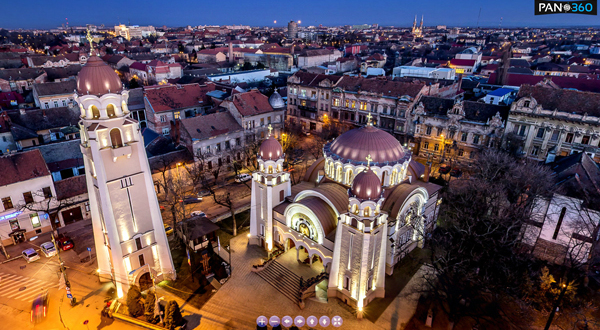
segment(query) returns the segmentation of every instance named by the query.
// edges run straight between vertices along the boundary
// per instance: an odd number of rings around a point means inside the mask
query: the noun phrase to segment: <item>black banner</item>
[[[597,15],[597,0],[581,1],[555,1],[539,0],[535,0],[535,15],[560,14],[576,14],[593,15]]]

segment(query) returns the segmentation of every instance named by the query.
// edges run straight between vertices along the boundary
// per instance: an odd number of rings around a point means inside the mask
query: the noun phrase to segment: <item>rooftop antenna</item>
[[[479,24],[481,11],[481,7],[480,6],[477,22],[477,27],[476,25],[477,30],[479,28]]]

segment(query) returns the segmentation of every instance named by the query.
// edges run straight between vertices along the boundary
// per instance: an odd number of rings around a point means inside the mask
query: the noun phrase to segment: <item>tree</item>
[[[50,221],[53,229],[59,228],[57,226],[58,214],[63,210],[79,205],[83,201],[77,196],[64,198],[57,200],[56,196],[52,196],[51,190],[46,192],[46,195],[43,190],[39,191],[31,192],[34,202],[30,203],[23,203],[16,206],[17,209],[21,211],[27,210],[35,212],[41,212],[48,215]]]
[[[157,323],[155,321],[155,309],[156,297],[155,293],[151,290],[150,289],[144,301],[144,308],[145,306],[144,312],[147,322],[153,323]]]
[[[129,89],[133,89],[141,87],[140,86],[138,82],[135,78],[131,78],[131,80],[129,82]]]
[[[172,330],[183,323],[183,318],[179,306],[176,301],[173,300],[168,303],[165,308],[165,328]]]
[[[190,187],[190,183],[185,171],[185,165],[178,162],[178,159],[173,158],[170,154],[165,154],[152,158],[153,167],[159,174],[159,179],[155,182],[159,189],[158,197],[160,202],[164,204],[171,214],[173,224],[172,228],[176,228],[178,219],[183,220],[186,216],[185,207],[183,201]]]
[[[140,316],[144,314],[144,307],[142,303],[142,298],[140,290],[138,286],[132,285],[129,289],[127,294],[126,303],[130,316],[136,317]]]
[[[473,172],[469,178],[454,180],[443,195],[443,203],[438,220],[439,226],[432,238],[428,241],[431,251],[430,269],[424,277],[424,290],[431,295],[438,305],[449,317],[451,327],[465,317],[470,317],[483,322],[493,320],[495,315],[491,314],[490,309],[502,312],[502,304],[518,296],[525,278],[532,276],[532,267],[535,263],[530,254],[521,252],[521,228],[525,222],[532,221],[532,210],[537,197],[550,195],[554,189],[551,171],[540,165],[517,161],[506,153],[495,151],[488,151],[479,155],[473,165]]]

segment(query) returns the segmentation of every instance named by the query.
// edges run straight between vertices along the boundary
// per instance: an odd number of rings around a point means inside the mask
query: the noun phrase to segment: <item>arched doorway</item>
[[[113,128],[110,132],[110,136],[113,149],[114,148],[119,148],[123,146],[121,134],[120,130],[117,128]]]
[[[286,249],[290,249],[295,248],[295,244],[293,240],[290,238],[288,238],[286,242],[286,246],[285,244]]]
[[[153,285],[151,276],[149,272],[145,272],[147,273],[142,274],[139,279],[139,286],[141,291],[144,291],[148,289]]]

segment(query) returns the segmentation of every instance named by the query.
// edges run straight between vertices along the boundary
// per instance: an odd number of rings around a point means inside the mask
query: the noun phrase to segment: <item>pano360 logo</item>
[[[535,0],[535,15],[558,14],[576,14],[593,15],[597,15],[597,0],[579,1],[555,1],[539,0]]]

